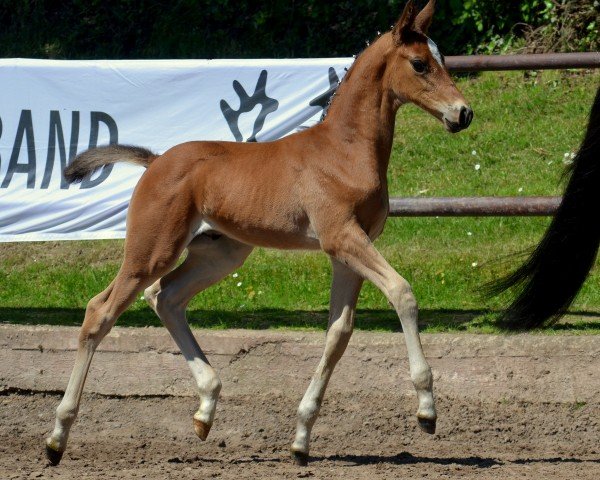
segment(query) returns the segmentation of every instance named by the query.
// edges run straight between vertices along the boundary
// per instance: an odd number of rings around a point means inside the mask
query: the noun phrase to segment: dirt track
[[[64,388],[73,358],[74,330],[0,326],[0,384],[5,390],[0,402],[0,478],[221,478],[226,479],[325,478],[465,478],[600,479],[600,342],[595,337],[424,335],[424,346],[435,372],[439,419],[437,435],[428,436],[417,429],[413,413],[417,406],[409,381],[401,335],[358,333],[335,373],[313,435],[311,464],[304,468],[293,466],[287,458],[295,424],[295,409],[321,352],[322,333],[198,332],[199,339],[220,371],[224,385],[215,424],[207,442],[201,443],[192,432],[191,417],[198,404],[183,360],[160,330],[116,330],[95,357],[77,424],[73,428],[68,450],[59,468],[46,467],[42,446],[61,395],[52,392]]]

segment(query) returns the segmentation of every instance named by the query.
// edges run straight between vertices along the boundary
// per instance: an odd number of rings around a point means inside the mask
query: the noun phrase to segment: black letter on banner
[[[50,112],[50,119],[48,147],[48,151],[44,175],[41,186],[42,189],[47,189],[50,182],[56,154],[56,143],[58,138],[58,147],[60,158],[61,189],[68,189],[69,185],[64,178],[63,171],[67,165],[67,160],[65,146],[64,135],[59,111],[54,110]],[[71,135],[68,162],[70,163],[75,156],[78,142],[80,117],[78,111],[72,111]]]
[[[91,126],[89,148],[96,148],[98,141],[99,126],[100,122],[104,123],[108,128],[109,132],[109,145],[118,144],[118,132],[117,125],[113,118],[105,112],[91,112]],[[95,179],[86,178],[82,181],[81,188],[83,189],[92,188],[100,184],[108,177],[112,170],[113,164],[104,166],[99,176]]]
[[[27,188],[35,188],[36,160],[34,135],[31,110],[22,110],[16,134],[15,141],[9,162],[7,173],[0,187],[1,188],[7,188],[11,182],[12,178],[15,173],[27,173]],[[27,144],[28,162],[23,164],[18,163],[19,155],[24,136],[27,136]]]

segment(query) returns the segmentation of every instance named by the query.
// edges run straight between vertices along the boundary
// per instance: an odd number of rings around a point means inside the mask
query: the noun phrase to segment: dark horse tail
[[[78,183],[105,165],[120,162],[127,162],[137,164],[146,167],[158,156],[149,150],[141,147],[126,145],[108,145],[87,150],[76,156],[70,164],[65,168],[63,173],[66,180],[70,183]]]
[[[499,320],[500,324],[510,329],[530,329],[555,322],[564,314],[573,301],[594,264],[600,242],[600,91],[599,87],[592,107],[586,135],[571,167],[566,173],[570,176],[562,201],[554,218],[541,241],[524,264],[511,274],[492,283],[489,289],[490,293],[496,294],[514,287],[519,288],[519,294],[502,314]]]

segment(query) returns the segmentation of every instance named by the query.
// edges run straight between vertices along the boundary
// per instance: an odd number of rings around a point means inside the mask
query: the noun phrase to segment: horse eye
[[[424,73],[426,69],[426,65],[423,61],[416,59],[415,60],[411,60],[411,64],[414,70],[418,73]]]

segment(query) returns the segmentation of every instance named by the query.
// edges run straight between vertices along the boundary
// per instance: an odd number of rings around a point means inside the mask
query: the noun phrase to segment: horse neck
[[[385,39],[382,37],[360,55],[347,73],[340,85],[324,121],[337,141],[363,157],[356,160],[360,162],[369,162],[382,177],[386,175],[392,145],[396,114],[399,104],[389,93],[384,86],[384,82],[387,62]]]

